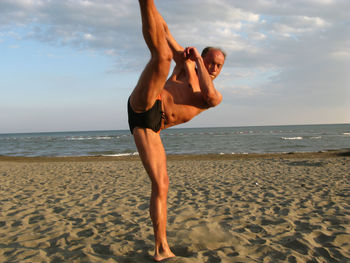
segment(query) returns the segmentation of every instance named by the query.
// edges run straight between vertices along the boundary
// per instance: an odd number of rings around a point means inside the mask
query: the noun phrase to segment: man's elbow
[[[217,94],[219,95],[208,97],[207,99],[207,103],[209,107],[214,107],[221,103],[222,99],[222,95],[221,94]]]

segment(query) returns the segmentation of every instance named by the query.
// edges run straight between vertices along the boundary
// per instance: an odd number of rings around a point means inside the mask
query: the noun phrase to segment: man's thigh
[[[134,140],[138,150],[139,155],[146,170],[151,179],[152,180],[156,179],[167,174],[166,165],[166,154],[159,134],[150,129],[136,127],[133,131]]]
[[[141,112],[146,111],[152,107],[159,94],[160,94],[164,87],[168,76],[171,64],[171,58],[168,60],[159,61],[156,59],[152,58],[148,63],[142,73],[135,88],[134,89],[130,97],[130,102],[131,106],[135,112]]]

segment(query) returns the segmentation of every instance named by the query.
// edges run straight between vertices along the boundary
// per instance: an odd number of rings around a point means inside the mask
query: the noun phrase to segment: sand
[[[332,152],[312,154],[169,156],[168,161],[170,184],[168,207],[168,241],[177,257],[166,262],[350,262],[350,160],[347,153]],[[152,262],[153,248],[153,233],[148,211],[148,201],[150,193],[150,183],[138,157],[110,158],[105,157],[63,158],[16,158],[0,157],[0,262]]]

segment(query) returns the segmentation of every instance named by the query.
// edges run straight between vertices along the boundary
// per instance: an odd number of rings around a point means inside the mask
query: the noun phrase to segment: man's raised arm
[[[219,91],[215,89],[212,79],[204,63],[203,59],[195,47],[189,47],[185,49],[185,53],[187,57],[188,58],[192,60],[196,63],[197,70],[199,82],[201,93],[204,99],[209,107],[214,107],[219,104],[222,100],[222,96],[220,92]]]

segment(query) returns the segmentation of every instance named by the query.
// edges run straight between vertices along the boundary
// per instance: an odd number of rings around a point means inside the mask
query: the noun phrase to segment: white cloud
[[[329,23],[327,22],[323,19],[319,17],[313,17],[303,16],[298,18],[300,19],[302,24],[305,23],[307,27],[308,26],[319,27],[321,28],[324,27],[329,26]]]
[[[106,55],[111,56],[115,56],[116,55],[116,51],[113,49],[108,49],[110,50],[106,50],[105,53]]]
[[[331,55],[334,59],[339,60],[350,61],[350,51],[348,50],[338,50],[336,51],[331,53]]]
[[[334,0],[308,0],[305,2],[309,2],[314,4],[329,5],[335,4],[337,2]]]
[[[248,70],[236,70],[234,73],[234,77],[237,78],[248,78],[254,75],[254,73]]]
[[[331,25],[331,24],[323,19],[318,17],[298,16],[290,16],[292,17],[280,18],[279,21],[271,25],[271,29],[270,33],[274,35],[286,37],[299,37],[303,34],[310,34],[324,30]]]
[[[253,40],[262,41],[260,40],[265,40],[267,37],[267,35],[259,32],[254,32],[250,33],[250,38]]]
[[[226,93],[230,93],[232,95],[236,98],[254,96],[256,96],[260,94],[260,90],[256,88],[249,86],[233,86],[235,87],[228,88],[224,88],[224,89]]]
[[[320,107],[333,106],[340,102],[345,105],[344,97],[350,82],[347,70],[350,59],[350,0],[295,0],[291,1],[279,0],[215,0],[155,0],[157,7],[164,17],[177,41],[184,46],[194,45],[200,49],[208,45],[221,46],[227,53],[227,60],[218,84],[226,95],[225,101],[235,105],[237,97],[241,99],[239,103],[244,103],[253,107],[263,104],[266,108],[271,107],[271,112],[287,103],[291,103],[304,109],[309,105]],[[105,69],[113,75],[124,71],[139,73],[148,59],[148,51],[141,34],[141,21],[137,0],[108,0],[100,1],[66,0],[38,1],[12,0],[1,0],[0,5],[0,39],[2,45],[8,41],[8,45],[19,46],[27,39],[43,42],[56,47],[65,46],[92,54],[100,54],[114,58],[113,68]]]

